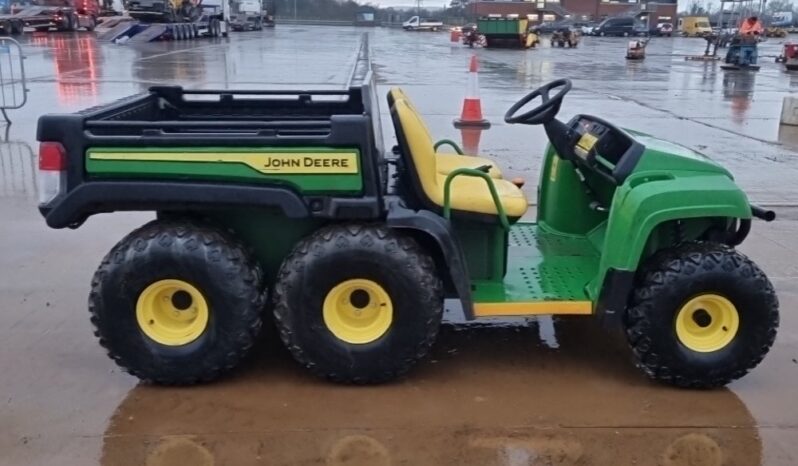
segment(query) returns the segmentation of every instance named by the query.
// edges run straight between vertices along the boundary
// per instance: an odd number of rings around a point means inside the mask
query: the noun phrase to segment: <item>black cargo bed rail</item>
[[[147,92],[73,114],[50,114],[39,117],[37,140],[59,142],[67,152],[66,192],[39,208],[53,228],[76,227],[92,214],[122,210],[158,211],[171,210],[198,210],[235,207],[278,208],[290,217],[373,220],[385,215],[383,199],[387,177],[374,78],[369,62],[360,60],[359,73],[362,79],[352,79],[348,89],[281,90],[186,90],[178,86],[155,86]],[[93,148],[131,149],[162,148],[192,149],[199,147],[261,148],[312,151],[316,147],[358,150],[363,187],[357,194],[317,191],[300,192],[294,185],[282,182],[244,183],[210,179],[196,180],[181,176],[153,179],[135,176],[120,178],[87,173],[85,166],[86,153]]]

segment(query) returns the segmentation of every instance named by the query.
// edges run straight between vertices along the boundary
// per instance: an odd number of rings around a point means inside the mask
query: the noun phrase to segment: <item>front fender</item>
[[[593,285],[599,288],[608,269],[635,271],[642,260],[645,247],[649,237],[656,227],[664,222],[681,219],[722,217],[727,218],[751,219],[751,208],[746,196],[730,177],[719,175],[708,175],[680,176],[675,172],[657,174],[649,173],[631,177],[615,192],[605,235],[600,264],[599,275]]]

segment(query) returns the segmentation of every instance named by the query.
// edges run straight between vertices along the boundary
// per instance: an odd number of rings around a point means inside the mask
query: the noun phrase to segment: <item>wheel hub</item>
[[[198,289],[185,281],[173,279],[155,281],[140,293],[136,306],[136,315],[139,326],[143,333],[156,342],[168,346],[179,346],[187,344],[197,339],[206,329],[209,319],[209,309],[205,299]]]
[[[715,294],[703,294],[693,298],[683,305],[676,315],[675,322],[676,333],[679,340],[685,347],[697,352],[711,352],[720,350],[732,342],[739,329],[739,314],[734,304],[725,297]]]
[[[393,311],[392,302],[388,294],[383,287],[371,280],[359,279],[351,279],[340,283],[331,289],[324,300],[323,309],[323,317],[325,324],[330,332],[339,339],[350,344],[366,344],[375,341],[384,335],[390,327],[393,319]]]

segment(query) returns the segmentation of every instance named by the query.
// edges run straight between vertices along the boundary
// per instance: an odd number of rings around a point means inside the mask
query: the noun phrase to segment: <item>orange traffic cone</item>
[[[486,128],[474,126],[462,126],[460,127],[462,147],[464,153],[468,155],[475,155],[479,154],[479,146],[482,132]]]
[[[476,55],[472,55],[469,66],[468,85],[467,92],[464,100],[460,119],[454,120],[454,126],[458,128],[466,126],[486,128],[490,126],[490,122],[483,118],[481,107],[481,100],[479,96],[478,73],[478,64]]]

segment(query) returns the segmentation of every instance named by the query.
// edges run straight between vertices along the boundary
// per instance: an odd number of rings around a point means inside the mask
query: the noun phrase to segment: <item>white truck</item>
[[[794,19],[793,12],[777,12],[773,14],[770,23],[770,27],[791,28],[794,24]]]
[[[418,16],[413,16],[408,20],[403,23],[403,29],[410,31],[437,31],[443,27],[443,23],[440,21],[432,19],[422,19]]]
[[[231,12],[230,23],[232,31],[240,31],[261,30],[263,27],[263,15],[264,5],[261,0],[229,0]]]

